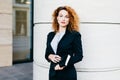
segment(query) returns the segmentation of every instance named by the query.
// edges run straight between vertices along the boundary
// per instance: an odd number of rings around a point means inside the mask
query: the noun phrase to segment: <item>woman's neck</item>
[[[66,27],[59,27],[59,31],[57,32],[64,32],[66,29]]]

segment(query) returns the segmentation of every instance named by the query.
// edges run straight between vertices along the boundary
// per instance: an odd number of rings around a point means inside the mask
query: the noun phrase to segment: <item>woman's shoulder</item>
[[[72,34],[73,39],[76,41],[76,40],[80,40],[81,38],[81,33],[78,31],[73,31]]]
[[[56,32],[52,31],[48,33],[47,36],[50,36],[56,34],[54,33]]]
[[[73,34],[75,36],[79,35],[80,37],[81,35],[82,34],[78,31],[72,31],[71,34]]]

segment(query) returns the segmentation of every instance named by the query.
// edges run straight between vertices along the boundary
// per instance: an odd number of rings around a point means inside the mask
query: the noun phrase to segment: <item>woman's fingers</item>
[[[64,68],[65,67],[60,67],[58,63],[55,67],[55,70],[63,70]]]
[[[53,60],[54,63],[56,63],[60,61],[61,59],[62,58],[58,55],[54,55]]]
[[[56,58],[62,59],[61,58],[59,55],[55,55],[55,59]]]
[[[55,66],[55,70],[59,70],[59,65],[58,64]]]
[[[52,62],[57,63],[57,62],[61,61],[61,57],[58,55],[51,54],[50,53],[49,58]]]
[[[61,57],[59,55],[55,55],[55,58],[57,62],[61,61]]]

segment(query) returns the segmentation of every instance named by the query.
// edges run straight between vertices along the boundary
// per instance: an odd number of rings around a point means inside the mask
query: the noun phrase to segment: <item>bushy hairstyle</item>
[[[57,17],[60,11],[62,10],[66,10],[68,12],[70,20],[69,18],[69,24],[67,25],[67,29],[70,31],[79,31],[79,18],[75,11],[75,10],[68,6],[61,6],[59,7],[54,11],[52,16],[53,18],[52,26],[54,31],[57,32],[59,28],[58,22],[57,21]]]

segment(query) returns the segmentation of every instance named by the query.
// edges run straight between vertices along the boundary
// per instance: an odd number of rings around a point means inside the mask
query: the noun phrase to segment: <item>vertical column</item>
[[[118,0],[114,1],[114,0],[109,1],[105,0],[77,0],[71,1],[73,0],[62,1],[64,0],[59,1],[43,0],[45,1],[39,0],[35,0],[34,3],[34,25],[35,23],[34,30],[34,68],[33,72],[34,76],[34,80],[48,80],[48,75],[49,65],[47,61],[46,61],[44,57],[45,53],[46,41],[47,33],[51,31],[51,21],[52,17],[51,17],[54,10],[55,9],[59,6],[63,6],[66,5],[70,6],[75,9],[78,14],[80,17],[81,22],[80,23],[80,31],[82,35],[83,50],[83,54],[84,56],[82,61],[76,64],[75,65],[75,66],[77,70],[78,80],[119,80],[120,78],[120,62],[119,64],[120,58],[119,59],[120,53],[119,46],[120,48],[120,35],[119,37],[120,31],[120,12],[118,11],[120,8],[119,4],[118,4],[120,1]]]
[[[4,66],[8,66],[12,65],[12,0],[5,0],[7,1],[0,0],[0,67]]]

